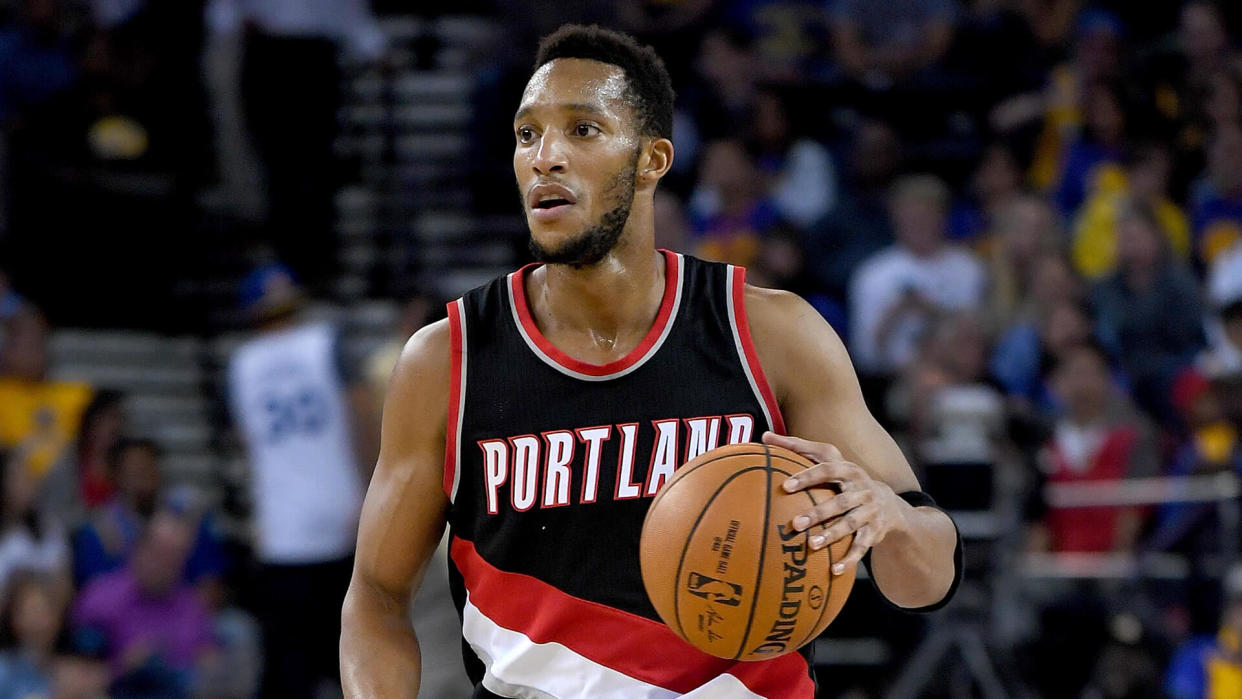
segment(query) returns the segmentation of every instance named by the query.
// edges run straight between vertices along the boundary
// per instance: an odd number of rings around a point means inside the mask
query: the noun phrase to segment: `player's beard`
[[[547,264],[561,264],[579,268],[598,264],[614,249],[623,231],[632,207],[635,191],[634,185],[638,156],[637,150],[630,164],[612,177],[604,192],[605,200],[615,201],[616,205],[601,216],[599,221],[554,249],[541,245],[532,234],[529,240],[529,249],[535,260]]]

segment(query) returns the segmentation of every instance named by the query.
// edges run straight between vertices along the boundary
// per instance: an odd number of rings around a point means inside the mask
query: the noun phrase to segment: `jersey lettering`
[[[737,414],[724,416],[729,425],[729,434],[728,443],[733,444],[750,442],[754,426],[754,418],[748,414]]]
[[[542,507],[555,507],[569,504],[569,498],[571,474],[568,466],[574,455],[575,440],[572,431],[555,431],[543,434],[547,449],[547,457],[544,472],[544,489]]]
[[[509,439],[513,449],[513,479],[511,491],[511,499],[514,510],[527,511],[534,505],[538,491],[538,482],[540,442],[534,436],[524,435]]]
[[[652,421],[657,433],[657,444],[652,453],[652,460],[649,468],[645,491],[647,496],[653,496],[668,478],[672,476],[674,469],[678,466],[677,459],[677,444],[679,419]]]
[[[634,462],[637,443],[636,437],[638,430],[637,422],[617,425],[623,436],[618,466],[617,484],[615,494],[615,500],[631,499],[639,497],[641,493],[640,486],[632,482]]]
[[[587,445],[587,453],[584,471],[581,499],[581,503],[592,503],[596,501],[598,488],[600,462],[603,442],[611,438],[612,426],[602,426],[575,430],[579,439]]]
[[[701,454],[718,447],[719,432],[721,417],[711,417],[709,418],[692,418],[686,420],[687,433],[687,449],[684,462],[688,462]]]
[[[603,452],[615,429],[620,435],[613,500],[653,497],[682,464],[717,446],[722,424],[728,426],[728,443],[745,443],[754,433],[754,418],[749,413],[679,419],[653,420],[651,434],[643,432],[639,423],[624,423],[544,432],[541,439],[529,434],[478,441],[483,454],[483,488],[489,515],[499,515],[503,489],[508,486],[508,499],[513,510],[523,512],[535,507],[546,508],[593,503],[598,500]],[[641,447],[650,449],[652,456],[645,473],[638,473],[635,461]]]
[[[493,439],[478,442],[480,447],[484,453],[484,486],[489,514],[499,514],[498,495],[499,487],[506,481],[509,469],[508,450],[508,441],[500,439]]]

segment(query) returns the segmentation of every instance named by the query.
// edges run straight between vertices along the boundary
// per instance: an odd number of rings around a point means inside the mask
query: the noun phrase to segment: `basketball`
[[[830,574],[831,565],[847,553],[852,536],[818,550],[808,548],[808,537],[827,528],[819,524],[799,533],[791,525],[792,518],[835,494],[822,487],[787,494],[781,486],[785,479],[813,465],[807,458],[783,448],[751,443],[724,446],[702,454],[681,467],[655,496],[645,519],[640,540],[641,573],[648,596],[661,618],[676,634],[695,647],[717,657],[743,661],[768,659],[792,651],[814,640],[836,616],[848,597],[856,573],[852,567],[838,577]]]

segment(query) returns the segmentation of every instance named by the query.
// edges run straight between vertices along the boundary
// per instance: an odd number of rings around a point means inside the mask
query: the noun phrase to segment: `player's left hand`
[[[853,542],[845,556],[833,565],[832,574],[839,575],[859,563],[869,549],[884,540],[887,534],[902,527],[905,521],[906,504],[887,483],[874,478],[862,467],[846,460],[834,445],[766,432],[762,436],[763,443],[792,450],[815,462],[815,466],[787,479],[782,486],[787,493],[818,486],[837,485],[840,493],[792,518],[792,526],[799,531],[834,520],[823,532],[808,537],[808,546],[812,549],[820,549],[849,535],[854,534]]]

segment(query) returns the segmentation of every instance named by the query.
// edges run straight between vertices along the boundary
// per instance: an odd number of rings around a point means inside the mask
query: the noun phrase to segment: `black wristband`
[[[871,568],[871,550],[869,549],[862,560],[872,581],[873,586],[879,594],[880,598],[890,607],[904,612],[923,613],[935,611],[947,605],[954,596],[963,578],[964,564],[964,558],[961,534],[951,516],[946,513],[954,527],[956,540],[953,557],[954,563],[954,576],[950,587],[942,599],[930,605],[914,608],[900,607],[887,598],[880,589]],[[945,512],[935,502],[931,496],[922,491],[905,491],[897,495],[913,507],[930,507]]]

